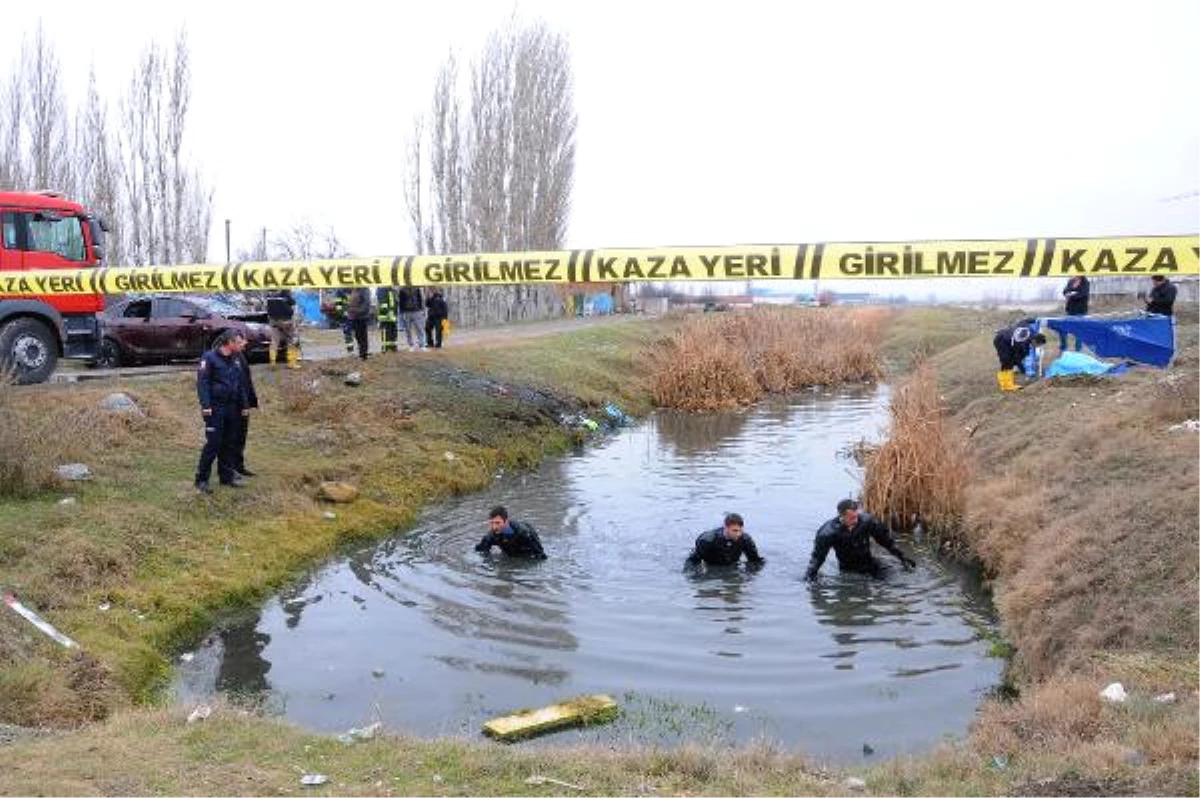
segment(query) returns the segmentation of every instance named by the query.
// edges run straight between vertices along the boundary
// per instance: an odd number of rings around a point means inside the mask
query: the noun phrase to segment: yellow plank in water
[[[607,695],[596,694],[581,697],[541,708],[526,710],[487,721],[483,725],[484,733],[502,740],[514,740],[571,725],[606,722],[615,718],[619,710],[614,699]]]

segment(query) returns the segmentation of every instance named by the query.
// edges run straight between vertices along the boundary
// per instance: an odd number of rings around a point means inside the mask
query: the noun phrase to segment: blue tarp
[[[1089,316],[1058,317],[1040,319],[1041,325],[1057,332],[1074,336],[1099,357],[1127,359],[1160,367],[1168,366],[1174,354],[1174,333],[1173,318],[1154,314],[1140,314],[1121,317]]]
[[[300,291],[293,292],[297,305],[297,309],[300,313],[301,318],[304,322],[320,324],[323,320],[323,315],[320,310],[320,298],[318,292]]]

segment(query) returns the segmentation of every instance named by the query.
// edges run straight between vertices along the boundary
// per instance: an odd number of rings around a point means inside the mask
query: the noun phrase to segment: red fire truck
[[[45,381],[54,371],[60,357],[94,360],[101,342],[98,315],[104,308],[104,298],[96,293],[48,296],[0,296],[0,370],[18,383],[27,384]],[[76,269],[99,266],[103,258],[104,224],[81,205],[67,200],[54,191],[0,192],[0,274],[35,269]]]

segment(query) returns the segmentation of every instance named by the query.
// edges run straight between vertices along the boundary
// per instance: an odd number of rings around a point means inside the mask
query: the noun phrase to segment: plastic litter
[[[844,780],[843,784],[848,790],[857,791],[865,791],[867,784],[863,779],[856,777],[849,777]]]
[[[185,663],[189,663],[193,661],[194,657],[194,653],[190,652],[180,654],[180,661]]]
[[[1164,704],[1168,704],[1175,703],[1177,699],[1175,692],[1169,692],[1167,693],[1161,694],[1154,696],[1153,700],[1157,703]]]
[[[199,705],[189,715],[187,719],[187,723],[193,723],[207,719],[212,714],[212,708],[207,705]]]
[[[1101,698],[1111,703],[1121,703],[1125,702],[1128,696],[1122,684],[1117,682],[1108,685],[1100,694]]]
[[[338,735],[337,739],[344,744],[349,745],[361,740],[370,740],[375,738],[378,733],[382,728],[382,722],[376,722],[367,726],[359,728],[357,727],[349,729],[348,731]]]
[[[586,790],[585,787],[550,777],[538,775],[532,775],[524,780],[525,784],[534,786],[550,784],[580,791]]]
[[[361,385],[362,381],[362,376],[360,372],[355,371],[346,375],[344,379],[344,384],[352,387]]]
[[[304,786],[317,786],[325,784],[329,781],[328,777],[326,775],[317,773],[318,774],[303,774],[300,780],[300,784]]]
[[[324,511],[321,516],[326,520],[335,520],[337,517],[336,513],[329,511]]]
[[[77,648],[78,644],[53,626],[32,610],[26,607],[11,593],[4,593],[3,602],[13,611],[27,620],[39,630],[61,645],[66,648]]]
[[[70,481],[84,481],[92,479],[92,473],[87,465],[79,463],[57,465],[56,474],[60,479]]]
[[[60,506],[70,506],[76,504],[77,500],[75,496],[69,496],[65,497],[56,503]]]
[[[619,426],[624,426],[630,423],[630,419],[614,402],[607,402],[604,408],[605,413],[614,425]]]

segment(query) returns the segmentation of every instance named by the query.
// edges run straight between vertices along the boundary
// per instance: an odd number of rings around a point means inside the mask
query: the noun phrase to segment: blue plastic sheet
[[[1099,357],[1126,359],[1159,367],[1168,367],[1174,354],[1174,333],[1173,318],[1154,314],[1141,314],[1134,316],[1119,317],[1087,316],[1044,318],[1040,320],[1042,326],[1063,334],[1073,335]]]

